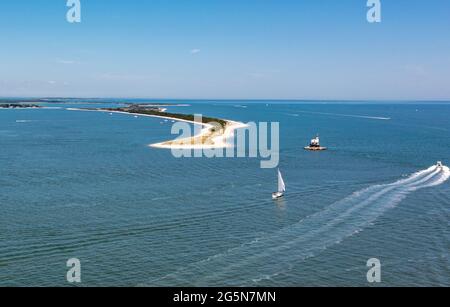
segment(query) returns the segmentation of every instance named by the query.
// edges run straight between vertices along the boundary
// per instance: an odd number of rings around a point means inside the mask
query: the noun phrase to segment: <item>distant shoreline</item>
[[[81,103],[91,104],[112,103],[121,103],[125,104],[131,101],[136,104],[146,104],[178,106],[180,101],[184,105],[197,102],[201,103],[208,102],[232,103],[241,102],[239,103],[286,104],[313,104],[354,105],[368,105],[372,104],[381,105],[386,105],[390,104],[397,105],[426,104],[430,105],[435,104],[450,104],[450,98],[410,99],[371,99],[367,98],[361,99],[346,99],[292,98],[203,98],[170,98],[122,97],[34,97],[30,96],[28,97],[0,97],[0,103],[23,103],[27,102],[36,103],[66,103],[70,104]]]
[[[16,109],[14,110],[21,109],[38,109],[42,108],[42,107],[35,104],[15,103],[0,103],[0,109]]]

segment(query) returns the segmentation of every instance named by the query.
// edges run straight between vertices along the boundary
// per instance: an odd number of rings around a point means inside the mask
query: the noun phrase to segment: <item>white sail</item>
[[[286,187],[281,173],[279,169],[278,172],[278,192],[284,193],[286,191]]]

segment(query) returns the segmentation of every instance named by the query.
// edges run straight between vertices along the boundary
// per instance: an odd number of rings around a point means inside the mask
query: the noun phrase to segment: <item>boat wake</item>
[[[296,111],[298,112],[308,114],[313,114],[322,115],[333,116],[346,117],[359,118],[366,119],[379,120],[383,120],[387,121],[392,119],[389,117],[370,116],[362,115],[345,114],[335,113],[322,112],[304,111]]]
[[[345,198],[334,203],[323,210],[302,220],[295,224],[268,235],[199,262],[194,263],[156,280],[151,281],[149,285],[189,285],[204,286],[225,285],[240,286],[257,285],[260,281],[271,278],[290,269],[296,263],[315,256],[325,250],[360,232],[388,210],[396,206],[409,194],[417,190],[437,186],[447,181],[450,176],[450,169],[445,166],[433,166],[392,183],[375,185],[359,191]]]

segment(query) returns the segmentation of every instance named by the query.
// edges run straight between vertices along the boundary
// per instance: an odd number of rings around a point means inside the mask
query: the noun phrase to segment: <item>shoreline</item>
[[[181,139],[177,139],[170,141],[166,141],[159,143],[149,145],[150,147],[162,149],[176,149],[180,150],[185,149],[191,150],[194,149],[216,149],[231,148],[235,145],[227,142],[227,140],[234,136],[234,132],[235,130],[247,127],[248,126],[242,123],[229,120],[225,120],[227,125],[219,132],[214,132],[211,130],[215,127],[209,124],[203,123],[202,124],[204,127],[199,134],[186,138]],[[190,123],[197,124],[201,124],[193,121]]]
[[[222,120],[227,124],[219,131],[211,131],[214,127],[213,125],[206,123],[201,123],[190,120],[182,119],[176,117],[152,115],[140,113],[132,113],[128,112],[98,109],[67,108],[66,110],[71,111],[100,112],[126,115],[133,116],[158,118],[162,119],[189,123],[202,126],[201,132],[188,138],[170,140],[147,145],[149,147],[161,149],[185,149],[189,150],[200,149],[216,149],[229,148],[234,146],[234,144],[230,144],[226,141],[233,136],[235,130],[247,127],[244,123],[228,120]]]

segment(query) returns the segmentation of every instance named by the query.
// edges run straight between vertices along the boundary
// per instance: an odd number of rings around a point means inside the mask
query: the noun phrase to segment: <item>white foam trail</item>
[[[420,187],[421,188],[425,188],[434,187],[442,184],[446,182],[450,177],[450,169],[447,167],[445,165],[440,173],[440,176],[436,177],[438,178],[434,178],[434,181],[430,182],[429,183],[425,185]]]
[[[152,281],[151,285],[224,285],[253,285],[259,281],[268,279],[290,269],[293,264],[316,255],[322,251],[360,232],[388,210],[396,206],[409,194],[417,190],[436,186],[445,183],[450,177],[450,170],[447,166],[440,168],[433,166],[392,183],[375,185],[354,193],[347,197],[332,204],[322,211],[310,216],[291,226],[282,229],[277,232],[204,260],[190,265],[160,279]]]
[[[391,118],[387,117],[378,117],[374,116],[358,115],[348,114],[332,113],[322,112],[304,111],[295,111],[298,112],[308,114],[329,115],[332,116],[351,117],[356,118],[372,119],[377,120],[391,120]]]

